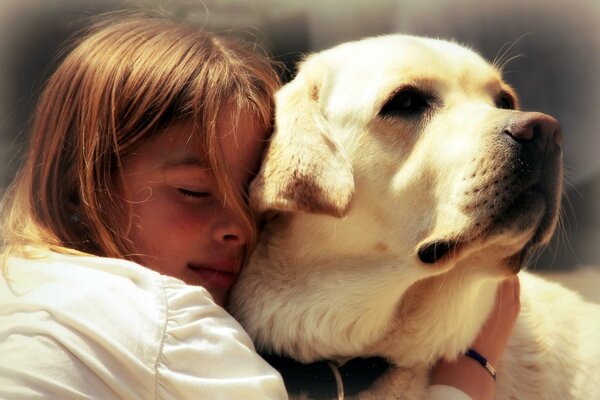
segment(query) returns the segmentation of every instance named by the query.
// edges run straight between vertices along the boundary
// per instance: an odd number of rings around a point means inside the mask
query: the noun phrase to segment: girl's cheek
[[[203,201],[202,204],[191,202],[186,202],[178,207],[178,219],[182,225],[198,225],[200,224],[205,225],[220,214],[218,208],[212,201]]]

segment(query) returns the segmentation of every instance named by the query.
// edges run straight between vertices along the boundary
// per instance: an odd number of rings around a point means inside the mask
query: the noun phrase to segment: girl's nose
[[[243,228],[240,218],[229,211],[224,210],[222,217],[217,222],[213,231],[213,239],[218,242],[224,244],[241,246],[247,243],[248,238]]]

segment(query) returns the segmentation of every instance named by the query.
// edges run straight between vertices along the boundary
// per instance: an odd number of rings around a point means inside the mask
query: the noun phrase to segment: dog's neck
[[[263,238],[244,271],[239,293],[245,293],[245,298],[234,299],[231,310],[254,339],[259,348],[290,356],[304,362],[327,359],[340,359],[358,356],[380,356],[388,358],[403,366],[434,362],[441,356],[452,358],[464,350],[474,339],[493,303],[497,279],[481,279],[476,269],[467,264],[456,266],[446,273],[432,277],[421,276],[412,269],[403,265],[396,256],[360,257],[362,251],[351,246],[341,250],[338,242],[329,253],[311,251],[311,242],[318,241],[320,249],[327,247],[325,233],[312,230],[315,235],[310,242],[294,236],[293,221],[283,220],[266,230],[268,237]],[[286,247],[276,245],[284,236]],[[456,320],[468,322],[456,327]],[[431,310],[445,310],[442,314]]]
[[[469,271],[470,267],[460,265],[446,273],[417,282],[404,293],[387,332],[383,338],[375,343],[370,353],[383,354],[403,366],[411,366],[423,363],[430,365],[434,363],[441,357],[451,360],[463,353],[476,337],[493,305],[497,286],[497,279],[477,277],[477,271]]]

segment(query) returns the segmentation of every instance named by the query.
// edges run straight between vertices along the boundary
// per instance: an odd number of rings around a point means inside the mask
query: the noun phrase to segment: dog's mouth
[[[420,245],[417,250],[417,255],[421,262],[425,264],[435,264],[449,258],[459,250],[459,241],[443,240],[435,240]]]

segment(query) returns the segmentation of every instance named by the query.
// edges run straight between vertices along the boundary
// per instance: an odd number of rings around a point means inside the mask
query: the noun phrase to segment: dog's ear
[[[354,191],[354,181],[350,162],[344,150],[334,137],[331,128],[319,106],[325,68],[320,65],[319,60],[312,58],[303,63],[298,74],[293,80],[277,92],[276,99],[275,129],[267,150],[261,170],[250,187],[250,201],[253,208],[259,212],[272,210],[289,211],[301,211],[318,214],[326,214],[338,217],[344,216],[348,211]]]

